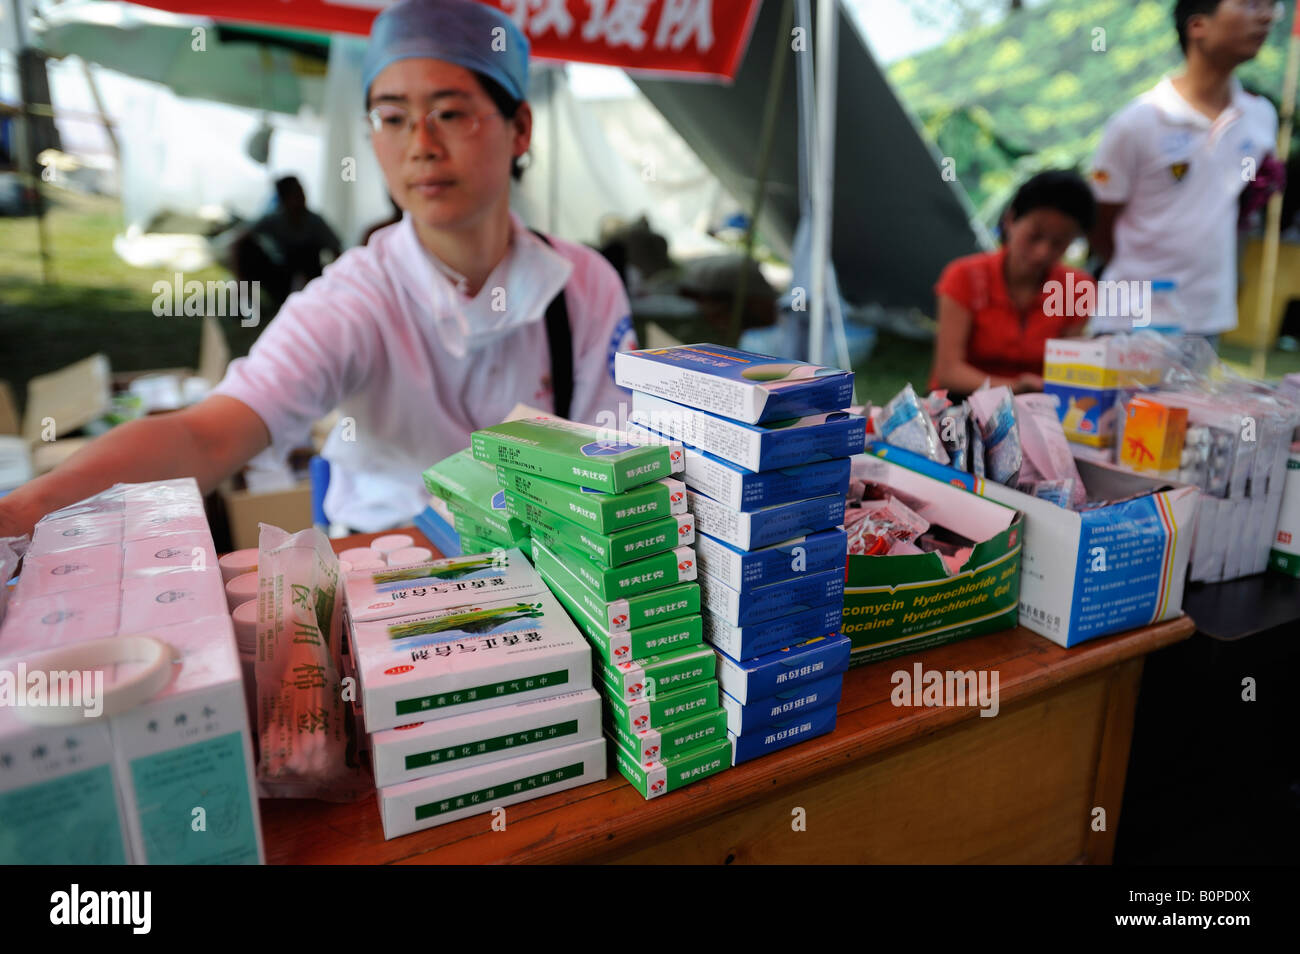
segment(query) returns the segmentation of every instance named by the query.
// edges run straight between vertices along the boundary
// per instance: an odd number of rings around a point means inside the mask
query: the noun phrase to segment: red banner
[[[640,71],[735,78],[761,0],[482,0],[506,12],[527,36],[537,59],[598,63]],[[390,3],[380,0],[140,0],[148,6],[217,20],[268,24],[322,32],[368,33],[373,16]]]

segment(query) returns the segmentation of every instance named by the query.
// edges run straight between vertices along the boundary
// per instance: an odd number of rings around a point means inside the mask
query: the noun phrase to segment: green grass
[[[46,233],[50,248],[49,283],[43,282],[37,221],[34,217],[0,218],[0,355],[0,379],[12,384],[21,409],[25,404],[27,380],[101,351],[108,355],[113,371],[137,371],[155,368],[196,367],[201,327],[200,319],[156,317],[152,311],[154,281],[173,281],[171,270],[133,268],[120,260],[112,249],[113,237],[124,228],[118,200],[46,188],[51,205],[46,218]],[[233,355],[246,354],[259,329],[242,329],[234,318],[221,322]],[[222,268],[212,267],[185,274],[185,280],[226,280],[231,276]]]
[[[871,356],[855,368],[855,394],[858,403],[870,402],[876,405],[883,405],[898,393],[906,383],[912,383],[919,396],[926,394],[932,355],[932,344],[927,341],[914,341],[881,332]]]

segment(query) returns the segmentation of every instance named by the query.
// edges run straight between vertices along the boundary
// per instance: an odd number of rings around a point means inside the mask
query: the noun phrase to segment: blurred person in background
[[[322,217],[308,208],[303,188],[296,176],[285,176],[275,182],[276,208],[255,222],[240,240],[235,254],[239,280],[259,280],[263,293],[269,296],[274,309],[278,309],[291,293],[300,290],[322,273],[322,256],[328,252],[331,261],[341,255],[342,247],[338,237]]]
[[[1086,182],[1073,171],[1053,170],[1037,174],[1019,186],[1001,222],[1003,245],[996,251],[963,257],[947,265],[936,284],[938,327],[929,387],[948,389],[952,398],[964,397],[987,382],[992,386],[1007,386],[1017,393],[1041,390],[1046,340],[1080,334],[1089,318],[1094,280],[1085,272],[1065,266],[1060,262],[1069,247],[1094,225],[1095,203]]]
[[[1274,0],[1177,0],[1172,16],[1186,64],[1179,74],[1166,77],[1110,119],[1092,162],[1091,183],[1099,206],[1096,226],[1090,238],[1095,260],[1105,265],[1099,273],[1106,281],[1170,282],[1166,305],[1153,323],[1212,339],[1237,326],[1237,231],[1240,197],[1261,169],[1271,169],[1278,128],[1277,112],[1265,98],[1246,93],[1235,75],[1236,68],[1254,58],[1268,37],[1275,13]],[[1152,322],[1151,314],[1097,314],[1092,327],[1098,331],[1131,330],[1135,324]]]

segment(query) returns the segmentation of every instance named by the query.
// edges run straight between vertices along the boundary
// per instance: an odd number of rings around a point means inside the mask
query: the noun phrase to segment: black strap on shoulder
[[[547,307],[545,314],[546,330],[551,359],[551,377],[556,414],[564,419],[570,416],[574,384],[573,344],[571,327],[568,314],[565,290],[561,289]],[[533,233],[548,245],[552,244],[547,236],[534,229]]]

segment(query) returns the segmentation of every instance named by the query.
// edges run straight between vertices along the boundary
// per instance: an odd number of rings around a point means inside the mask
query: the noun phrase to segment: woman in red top
[[[1004,245],[998,251],[967,256],[948,264],[935,286],[938,303],[938,326],[930,388],[946,388],[954,395],[967,395],[988,380],[992,386],[1008,385],[1017,393],[1041,390],[1045,342],[1051,338],[1079,335],[1090,314],[1079,305],[1095,301],[1095,289],[1084,294],[1083,287],[1094,283],[1090,275],[1059,263],[1069,245],[1092,228],[1096,207],[1090,188],[1079,175],[1068,171],[1051,171],[1038,174],[1020,187],[1004,215],[1002,226]]]

